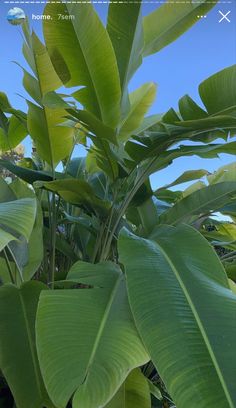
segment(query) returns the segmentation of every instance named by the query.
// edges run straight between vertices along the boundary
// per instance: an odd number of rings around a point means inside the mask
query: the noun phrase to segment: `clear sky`
[[[177,103],[180,97],[187,93],[199,103],[198,88],[199,83],[214,73],[226,67],[236,63],[236,0],[230,2],[219,3],[208,13],[207,18],[199,19],[198,23],[176,41],[156,54],[145,59],[143,64],[130,83],[130,91],[148,81],[155,81],[158,86],[157,98],[149,113],[163,113],[171,107],[177,108]],[[31,14],[42,14],[44,4],[6,4],[2,1],[0,5],[0,36],[1,40],[0,53],[0,90],[6,93],[14,107],[24,110],[26,106],[24,100],[18,94],[26,96],[22,83],[22,73],[19,67],[11,61],[16,61],[22,65],[26,66],[21,54],[22,41],[20,28],[9,24],[6,19],[7,11],[14,6],[20,7],[24,10],[37,34],[42,38],[41,22],[31,20]],[[188,169],[204,168],[212,172],[222,165],[234,161],[233,156],[223,154],[220,159],[206,160],[194,157],[177,159],[169,169],[160,172],[152,177],[152,186],[156,188],[172,180]],[[95,8],[104,22],[106,21],[107,4],[96,4]],[[161,5],[155,4],[143,4],[143,16]],[[219,23],[221,16],[220,11],[225,14],[230,11],[229,17],[230,23],[226,20]],[[28,140],[25,145],[27,154],[31,151]]]

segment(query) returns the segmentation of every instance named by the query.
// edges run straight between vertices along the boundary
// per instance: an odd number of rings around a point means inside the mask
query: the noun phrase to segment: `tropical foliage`
[[[150,182],[151,175],[170,166],[179,157],[195,156],[211,160],[223,152],[235,156],[236,150],[236,66],[227,67],[199,84],[199,93],[204,109],[187,95],[180,99],[178,112],[171,108],[164,114],[146,116],[156,94],[156,85],[150,81],[129,94],[129,82],[144,58],[166,47],[197,22],[197,15],[208,12],[215,5],[205,1],[182,4],[165,4],[143,18],[140,3],[110,3],[106,28],[101,21],[92,4],[48,3],[44,12],[52,18],[44,19],[44,45],[25,22],[23,26],[24,39],[23,52],[28,67],[23,67],[23,83],[27,94],[28,111],[24,113],[12,107],[4,93],[0,94],[0,148],[2,152],[10,152],[29,134],[33,142],[33,156],[19,161],[9,160],[7,154],[0,161],[1,167],[17,177],[10,180],[0,179],[0,372],[1,376],[0,405],[11,408],[142,408],[161,407],[196,408],[234,408],[236,404],[235,382],[236,358],[234,347],[236,336],[235,316],[236,312],[236,180],[235,163],[223,167],[212,174],[203,169],[187,171],[172,182],[153,191]],[[83,145],[87,152],[85,157],[75,157],[76,145]],[[60,22],[56,17],[59,13],[69,17]],[[183,190],[182,183],[189,183]]]

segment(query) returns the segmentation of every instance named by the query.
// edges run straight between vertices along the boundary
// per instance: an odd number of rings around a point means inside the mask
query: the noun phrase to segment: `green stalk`
[[[8,246],[8,250],[10,254],[12,259],[14,262],[17,269],[19,273],[19,277],[22,284],[24,281],[21,270],[14,255],[14,254]]]
[[[127,195],[121,207],[120,208],[116,221],[112,229],[106,244],[105,243],[104,256],[104,260],[106,259],[109,253],[110,247],[116,230],[120,222],[132,199],[147,177],[149,173],[151,168],[157,159],[157,157],[153,158],[139,178],[134,186]]]
[[[7,255],[6,249],[4,247],[3,251],[4,255],[8,270],[12,283],[15,284],[15,279],[14,281],[13,273],[10,263],[9,259]]]
[[[224,259],[221,258],[221,261],[228,261],[226,262],[230,261],[229,262],[234,260],[236,256],[234,255],[230,256],[232,257],[228,257]]]
[[[102,238],[103,237],[103,233],[105,228],[105,224],[102,223],[100,228],[99,233],[97,236],[96,242],[95,244],[93,253],[91,261],[93,263],[95,263],[97,257],[98,251],[100,247]]]
[[[107,220],[108,222],[108,226],[106,221],[105,228],[107,224],[105,239],[104,237],[104,242],[100,256],[100,261],[102,261],[104,256],[104,251],[106,247],[107,242],[109,237],[109,233],[111,232],[111,227],[114,214],[115,208],[115,203],[117,195],[117,191],[115,191],[114,198],[113,197],[113,202],[109,216]]]
[[[236,256],[236,251],[232,251],[232,252],[226,254],[221,257],[221,260],[227,260],[231,258]]]
[[[111,211],[110,215],[108,219],[108,224],[106,230],[106,234],[104,239],[104,243],[103,247],[101,251],[100,257],[100,261],[102,261],[104,257],[104,253],[107,243],[109,237],[109,233],[111,230],[111,225],[113,217],[114,211],[114,204],[111,209]]]
[[[52,193],[52,199],[50,205],[50,210],[51,214],[50,218],[51,220],[50,224],[51,234],[51,240],[50,244],[51,248],[50,270],[50,271],[49,278],[50,276],[49,282],[52,289],[54,288],[55,274],[55,267],[56,247],[56,236],[57,216],[57,209],[56,204],[55,193]]]

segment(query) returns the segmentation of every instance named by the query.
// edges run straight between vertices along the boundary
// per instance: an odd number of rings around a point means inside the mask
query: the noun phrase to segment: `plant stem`
[[[52,198],[50,207],[51,217],[50,216],[51,220],[50,226],[51,230],[51,250],[50,269],[50,282],[49,282],[52,289],[54,288],[55,274],[55,270],[56,240],[56,236],[57,216],[57,211],[55,193],[52,193]]]
[[[8,246],[8,250],[10,254],[12,259],[14,262],[17,269],[19,273],[19,277],[22,284],[24,281],[21,270],[20,266],[19,266],[15,257],[14,254]]]
[[[226,254],[221,257],[221,260],[227,260],[236,256],[236,251],[232,251],[232,252]]]
[[[13,284],[15,283],[13,275],[13,271],[12,270],[9,259],[7,255],[6,249],[4,247],[3,251],[4,255],[8,270],[11,280]]]
[[[96,242],[95,244],[93,253],[91,261],[93,263],[95,263],[97,256],[98,252],[101,242],[103,234],[105,227],[106,226],[102,223],[100,228],[99,233],[97,236]]]
[[[113,219],[115,208],[115,203],[117,195],[117,191],[116,190],[114,195],[113,202],[111,209],[110,214],[107,220],[108,222],[108,226],[106,221],[105,228],[107,224],[106,233],[102,250],[100,256],[100,261],[102,261],[104,256],[104,253],[109,236],[109,232],[111,232],[112,219]]]
[[[112,241],[113,237],[118,226],[122,218],[132,199],[147,177],[149,173],[151,168],[157,159],[155,156],[150,162],[145,169],[139,178],[134,186],[127,195],[123,203],[120,208],[116,221],[112,229],[108,239],[106,245],[104,252],[104,259],[106,259],[108,255]]]

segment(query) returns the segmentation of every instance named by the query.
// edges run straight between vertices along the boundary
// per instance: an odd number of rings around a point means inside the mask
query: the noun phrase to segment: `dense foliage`
[[[171,183],[152,191],[149,176],[166,168],[180,157],[195,155],[210,160],[221,153],[236,154],[236,142],[229,140],[236,134],[236,66],[227,67],[201,83],[198,90],[205,109],[186,95],[180,99],[178,112],[171,108],[163,115],[146,116],[156,94],[156,85],[149,81],[130,94],[127,85],[144,58],[168,45],[195,23],[199,14],[206,13],[215,5],[206,1],[202,3],[165,4],[143,19],[139,3],[110,4],[105,28],[91,4],[47,4],[45,13],[53,18],[43,22],[45,46],[25,22],[23,26],[24,38],[23,53],[29,68],[23,67],[23,83],[28,95],[28,111],[24,113],[13,108],[5,94],[0,93],[0,150],[6,155],[0,159],[0,166],[15,176],[11,181],[0,178],[0,375],[0,405],[11,408],[143,408],[176,406],[180,408],[234,408],[236,404],[235,382],[236,366],[235,341],[236,281],[236,164],[232,163],[211,174],[203,169],[187,171]],[[34,146],[32,157],[17,161],[6,156],[29,134]],[[75,157],[74,150],[79,143],[87,149],[87,157]],[[190,188],[176,190],[171,187],[192,181]],[[57,14],[75,15],[75,19],[57,20]]]

